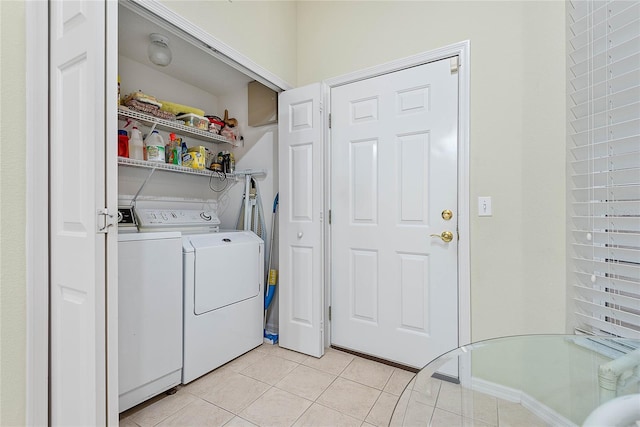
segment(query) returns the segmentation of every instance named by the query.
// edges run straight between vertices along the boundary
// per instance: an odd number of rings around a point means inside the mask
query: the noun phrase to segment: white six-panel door
[[[106,421],[105,279],[105,235],[98,232],[97,210],[105,206],[105,108],[105,1],[50,1],[50,245],[50,304],[51,308],[50,329],[50,425],[104,425]]]
[[[278,290],[279,294],[279,343],[282,347],[318,357],[324,353],[323,336],[324,332],[323,305],[323,292],[324,288],[322,256],[323,210],[323,133],[321,95],[321,85],[318,83],[286,91],[279,95],[279,121],[278,125],[279,139],[279,260],[280,266]]]
[[[421,369],[429,360],[458,346],[457,251],[457,178],[458,80],[447,59],[333,88],[331,92],[331,117],[332,301],[331,344]],[[447,243],[438,237],[444,230],[453,233],[453,240]],[[441,214],[446,210],[452,211],[452,218],[446,221]]]

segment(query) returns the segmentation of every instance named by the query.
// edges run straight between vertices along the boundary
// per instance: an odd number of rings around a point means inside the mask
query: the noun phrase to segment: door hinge
[[[120,212],[117,214],[111,214],[107,208],[99,209],[97,211],[98,220],[97,223],[97,228],[98,226],[97,232],[99,233],[108,234],[108,227],[115,226],[118,222]]]
[[[328,126],[330,130],[332,126],[332,124],[331,113],[329,113],[328,120]]]
[[[450,58],[451,75],[457,73],[460,65],[459,62],[459,56],[457,56]]]
[[[331,306],[329,306],[328,309],[328,315],[329,321],[331,321],[332,313]]]
[[[331,225],[332,219],[331,212],[331,208],[328,212],[328,219],[329,225]]]

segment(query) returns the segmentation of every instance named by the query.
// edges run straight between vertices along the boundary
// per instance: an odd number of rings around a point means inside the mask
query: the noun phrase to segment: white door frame
[[[440,48],[326,80],[324,82],[325,123],[329,123],[331,88],[390,73],[412,67],[456,56],[459,57],[458,73],[459,77],[458,114],[458,229],[459,240],[458,245],[458,346],[471,343],[470,282],[470,224],[469,123],[470,95],[469,91],[470,73],[470,44],[468,40]],[[331,300],[331,239],[329,223],[325,221],[324,231],[325,245],[325,311],[325,319],[329,319],[329,307]],[[330,164],[331,154],[331,131],[326,136],[324,157],[325,163],[325,216],[328,217],[331,206]],[[331,346],[331,326],[325,327],[325,347]]]
[[[26,126],[26,155],[30,160],[26,165],[26,275],[27,295],[26,308],[27,312],[26,327],[26,425],[48,425],[49,334],[49,212],[48,143],[49,139],[48,108],[49,103],[48,58],[49,28],[48,3],[44,2],[26,1],[25,6],[26,44],[26,117],[39,117],[39,126]]]

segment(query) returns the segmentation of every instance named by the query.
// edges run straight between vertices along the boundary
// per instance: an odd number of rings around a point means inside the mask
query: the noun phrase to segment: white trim
[[[556,411],[542,403],[523,391],[485,380],[477,377],[472,377],[472,390],[515,403],[518,403],[549,425],[558,426],[576,427],[577,425]]]
[[[458,227],[459,231],[458,254],[458,347],[471,342],[471,311],[470,258],[470,206],[469,139],[470,79],[470,42],[467,40],[430,51],[333,78],[325,80],[325,84],[329,89],[347,84],[435,61],[455,56],[459,56],[459,116],[458,169]],[[330,112],[329,96],[325,97],[327,104],[326,112]],[[330,279],[331,275],[327,275],[328,280],[326,286],[331,287]],[[329,163],[325,167],[325,173],[329,174]],[[330,299],[325,302],[327,311]],[[330,145],[329,136],[325,142]],[[325,341],[330,338],[326,334]],[[327,221],[324,227],[329,227]]]
[[[323,310],[325,322],[324,323],[324,334],[323,341],[326,348],[330,347],[331,343],[331,325],[329,315],[329,308],[331,304],[331,287],[332,267],[331,248],[332,246],[330,224],[329,225],[331,201],[331,176],[330,172],[331,146],[331,132],[329,128],[329,119],[331,111],[331,89],[325,82],[321,82],[321,97],[323,104],[323,110],[322,114],[323,126],[328,130],[325,132],[323,152],[324,159],[323,182],[324,189],[323,208],[323,218],[325,218],[323,226],[324,251],[323,255],[324,257],[323,268],[325,280],[324,285],[324,299]]]
[[[35,1],[27,1],[25,5],[26,43],[26,117],[38,117],[38,126],[26,126],[26,158],[30,159],[26,164],[26,294],[27,325],[26,339],[26,424],[32,426],[48,425],[48,387],[49,343],[48,338],[49,318],[49,291],[48,250],[49,246],[48,211],[48,38],[48,4]]]
[[[458,230],[459,235],[458,250],[458,301],[459,329],[458,336],[459,346],[465,345],[472,342],[471,329],[471,281],[470,258],[470,216],[471,212],[470,199],[470,40],[449,46],[456,51],[459,57],[459,128],[458,157]]]
[[[469,388],[475,391],[514,403],[521,403],[522,391],[492,382],[476,377],[471,377],[471,385]]]
[[[116,108],[106,108],[117,105],[117,81],[118,73],[117,62],[113,59],[118,57],[118,8],[116,2],[107,1],[105,7],[105,110],[105,151],[104,155],[105,163],[105,205],[110,212],[116,212],[118,207],[118,176],[117,145],[108,143],[113,137],[113,132],[118,126],[118,117]],[[119,423],[119,393],[118,322],[118,234],[117,227],[109,227],[106,239],[105,295],[106,301],[106,404],[107,425],[117,427]]]
[[[156,0],[121,0],[120,4],[130,9],[143,14],[145,18],[165,27],[167,23],[176,28],[165,28],[179,36],[187,37],[193,44],[231,66],[252,77],[274,90],[279,91],[291,89],[292,86],[274,74],[259,65],[238,51],[213,36]],[[177,34],[175,29],[180,29],[181,33]]]
[[[470,351],[463,351],[458,357],[458,378],[462,387],[468,389],[472,389],[472,382],[473,378],[472,371],[472,355]]]

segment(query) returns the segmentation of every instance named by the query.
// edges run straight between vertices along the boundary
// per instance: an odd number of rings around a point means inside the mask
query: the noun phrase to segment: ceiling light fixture
[[[168,37],[161,34],[154,33],[150,35],[150,42],[148,48],[148,57],[151,62],[157,65],[162,66],[166,66],[170,64],[172,59],[172,55],[171,51],[168,46],[169,41]]]

